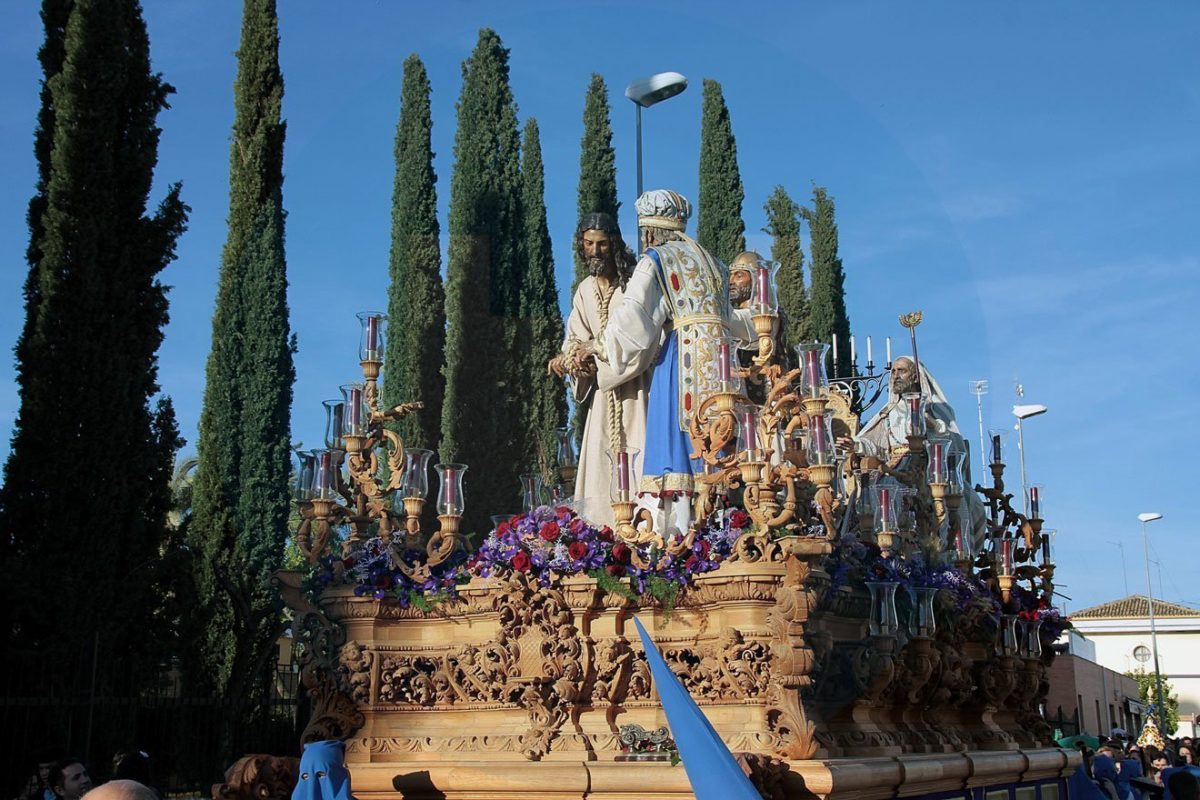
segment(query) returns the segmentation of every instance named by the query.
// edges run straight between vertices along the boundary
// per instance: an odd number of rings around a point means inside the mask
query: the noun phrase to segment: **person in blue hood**
[[[299,765],[299,779],[292,795],[292,800],[353,800],[350,776],[345,766],[345,743],[337,740],[316,741],[305,745]]]

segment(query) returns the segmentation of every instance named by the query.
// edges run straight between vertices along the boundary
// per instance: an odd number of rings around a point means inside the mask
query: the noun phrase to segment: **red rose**
[[[692,554],[685,562],[685,568],[689,570],[693,570],[699,561],[698,555]]]
[[[557,506],[555,509],[555,513],[558,515],[564,515],[569,516],[572,514],[572,510],[568,507],[564,506]]]
[[[588,547],[586,543],[579,541],[574,541],[568,547],[568,552],[571,558],[577,560],[583,559],[588,554]]]
[[[613,577],[623,577],[626,571],[624,566],[620,564],[609,564],[605,569],[607,574]]]
[[[512,558],[512,567],[519,572],[527,572],[530,568],[531,564],[531,560],[528,554],[524,551],[520,551]]]
[[[511,527],[509,522],[501,522],[496,529],[496,533],[499,538],[503,536],[510,531]]]
[[[551,542],[558,538],[559,533],[559,529],[557,524],[553,522],[546,522],[541,527],[539,531],[539,535],[544,541]]]
[[[730,513],[730,525],[734,528],[743,528],[747,527],[750,521],[749,515],[745,511],[738,509]]]
[[[696,551],[701,558],[707,557],[711,547],[709,540],[702,540],[697,543]]]
[[[612,555],[613,559],[622,564],[630,562],[631,554],[630,548],[623,543],[616,543],[612,549]]]
[[[612,529],[606,526],[599,531],[598,537],[601,541],[613,543],[614,539],[614,535]]]

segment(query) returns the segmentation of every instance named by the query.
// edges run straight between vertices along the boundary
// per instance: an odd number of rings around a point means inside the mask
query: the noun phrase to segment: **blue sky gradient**
[[[1052,411],[1026,426],[1030,481],[1043,484],[1068,611],[1124,594],[1120,541],[1131,592],[1146,591],[1137,513],[1160,510],[1166,519],[1152,524],[1152,558],[1161,561],[1162,593],[1169,600],[1200,604],[1195,520],[1186,510],[1197,494],[1188,461],[1200,448],[1194,401],[1200,381],[1190,369],[1200,291],[1200,155],[1200,6],[1192,4],[732,3],[649,4],[626,2],[293,2],[280,3],[287,137],[284,188],[292,323],[299,337],[293,436],[311,446],[322,436],[321,402],[356,373],[357,310],[385,308],[394,140],[403,58],[418,52],[430,72],[440,209],[446,218],[460,68],[482,26],[494,27],[511,50],[512,85],[522,117],[536,116],[543,136],[548,212],[561,288],[569,286],[582,104],[590,73],[602,73],[611,88],[624,231],[633,236],[634,108],[621,94],[628,81],[667,69],[684,73],[690,90],[644,114],[646,182],[696,198],[701,79],[721,81],[737,136],[749,243],[766,251],[762,203],[776,183],[804,202],[815,181],[836,197],[853,332],[901,341],[898,313],[922,308],[921,356],[955,402],[964,431],[974,441],[978,424],[968,381],[986,378],[985,427],[1011,427],[1015,382]],[[227,204],[228,154],[240,3],[149,0],[145,4],[155,66],[179,91],[159,122],[164,130],[153,202],[177,179],[194,212],[165,281],[172,285],[171,323],[160,356],[160,383],[175,400],[183,433],[194,450]],[[0,345],[11,347],[21,327],[27,203],[35,182],[32,139],[38,100],[38,2],[4,4],[0,24]],[[0,359],[0,429],[10,429],[19,405],[10,358]]]

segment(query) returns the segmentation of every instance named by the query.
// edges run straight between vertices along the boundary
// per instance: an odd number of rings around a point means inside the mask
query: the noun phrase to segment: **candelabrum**
[[[426,536],[420,528],[429,489],[428,472],[431,451],[406,447],[393,424],[424,406],[418,400],[384,408],[381,403],[378,383],[383,365],[385,314],[359,313],[360,329],[359,360],[363,381],[341,386],[342,398],[324,402],[326,414],[325,447],[298,454],[294,493],[300,522],[294,541],[310,563],[316,563],[331,550],[334,525],[348,524],[349,533],[341,549],[349,554],[374,528],[391,549],[393,565],[415,578],[450,557],[462,544],[460,525],[464,504],[463,477],[468,467],[462,464],[435,464],[439,480],[437,503],[439,528]],[[416,566],[399,557],[401,551],[415,546],[424,551],[425,559]]]

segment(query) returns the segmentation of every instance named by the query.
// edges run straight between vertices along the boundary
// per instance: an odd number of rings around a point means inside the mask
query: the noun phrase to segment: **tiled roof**
[[[1069,614],[1072,619],[1149,618],[1149,605],[1147,597],[1142,595],[1132,595],[1127,597],[1101,604]],[[1155,599],[1153,605],[1155,617],[1200,617],[1200,609],[1193,608],[1175,603]]]

